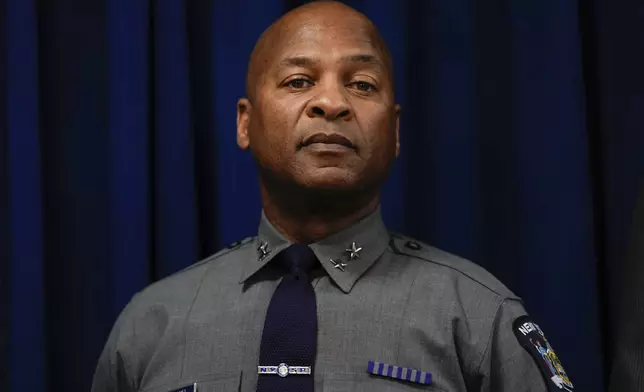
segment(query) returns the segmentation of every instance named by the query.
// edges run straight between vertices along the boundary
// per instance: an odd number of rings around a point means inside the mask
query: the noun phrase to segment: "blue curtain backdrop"
[[[117,314],[137,290],[212,253],[226,244],[256,232],[260,205],[252,158],[235,147],[235,102],[243,93],[246,63],[256,38],[273,20],[299,2],[271,0],[204,1],[86,0],[0,0],[0,391],[88,391],[97,358]],[[620,285],[620,265],[639,179],[644,175],[644,3],[636,1],[488,0],[360,0],[346,2],[371,16],[390,45],[396,67],[397,95],[403,107],[402,154],[384,191],[384,217],[392,228],[481,263],[523,298],[533,317],[543,326],[579,391],[603,391],[610,365],[614,293]]]

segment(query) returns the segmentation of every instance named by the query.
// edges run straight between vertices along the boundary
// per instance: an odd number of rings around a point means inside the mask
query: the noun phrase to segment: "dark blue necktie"
[[[259,361],[260,369],[257,387],[257,392],[314,392],[314,366],[317,342],[317,317],[315,292],[311,284],[311,272],[317,263],[316,257],[308,245],[294,244],[277,255],[277,262],[285,269],[286,273],[274,292],[268,307],[261,341]],[[279,374],[262,374],[261,368],[265,371],[275,371],[276,366]],[[306,372],[308,366],[311,374],[297,374]]]

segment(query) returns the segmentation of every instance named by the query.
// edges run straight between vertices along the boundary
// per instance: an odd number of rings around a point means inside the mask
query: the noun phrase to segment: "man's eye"
[[[376,87],[372,84],[367,82],[362,81],[358,81],[353,83],[353,84],[358,90],[366,92],[372,92],[376,91]]]
[[[299,89],[311,86],[312,84],[309,80],[301,78],[297,78],[299,79],[294,79],[290,81],[286,84],[286,86],[297,89]]]

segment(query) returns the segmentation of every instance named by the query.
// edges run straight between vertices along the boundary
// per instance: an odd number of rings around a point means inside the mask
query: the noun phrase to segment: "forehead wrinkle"
[[[313,57],[305,56],[297,56],[293,56],[287,57],[283,59],[278,63],[278,67],[282,68],[283,67],[309,67],[317,65],[322,61]]]
[[[315,56],[303,55],[295,55],[286,57],[280,60],[277,65],[278,69],[282,68],[299,67],[305,68],[319,66],[323,61]],[[343,55],[338,60],[345,63],[363,64],[376,66],[378,68],[384,68],[383,64],[377,56],[369,53],[358,53],[356,54]]]

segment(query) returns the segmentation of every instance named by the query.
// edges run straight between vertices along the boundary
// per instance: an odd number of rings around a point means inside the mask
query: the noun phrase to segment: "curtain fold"
[[[46,295],[45,278],[46,269],[43,260],[45,251],[44,235],[41,157],[42,141],[39,132],[40,123],[39,62],[37,24],[34,1],[29,0],[21,2],[9,2],[4,10],[5,66],[3,125],[5,146],[3,157],[6,163],[5,180],[3,184],[3,192],[10,207],[5,215],[8,234],[7,253],[1,256],[11,262],[3,269],[6,274],[1,283],[10,289],[3,292],[9,297],[3,302],[8,305],[5,309],[11,309],[7,319],[8,344],[5,353],[9,359],[2,361],[10,375],[29,367],[37,374],[43,374],[47,371],[44,349],[46,342],[44,299]],[[45,381],[39,378],[29,378],[22,383],[27,389],[40,390],[45,387]]]

